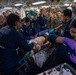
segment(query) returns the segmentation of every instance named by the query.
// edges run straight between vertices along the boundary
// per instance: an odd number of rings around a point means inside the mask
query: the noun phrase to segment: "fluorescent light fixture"
[[[64,6],[69,6],[69,4],[64,4]]]
[[[30,10],[34,10],[34,7],[30,7]]]
[[[11,9],[13,8],[11,7],[4,7],[4,9],[12,10]]]
[[[18,4],[14,4],[14,6],[21,6],[23,4],[19,3]]]
[[[51,6],[49,5],[47,6],[42,6],[42,8],[49,8]]]
[[[76,2],[76,0],[73,1]]]
[[[46,1],[38,1],[40,2],[36,2],[32,3],[32,5],[36,5],[46,3]]]

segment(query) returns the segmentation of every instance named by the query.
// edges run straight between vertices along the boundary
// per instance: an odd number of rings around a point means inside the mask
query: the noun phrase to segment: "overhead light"
[[[32,3],[32,5],[36,5],[46,3],[46,1],[38,1],[40,2],[36,2]]]
[[[30,10],[34,10],[34,7],[30,7]]]
[[[49,8],[51,6],[49,5],[47,6],[42,6],[42,8]]]
[[[20,3],[16,4],[13,5],[15,6],[22,6],[22,4]]]
[[[69,4],[64,4],[64,6],[69,6]]]
[[[76,2],[76,0],[73,1]]]
[[[4,7],[4,9],[9,10],[13,9],[11,8],[13,7]]]

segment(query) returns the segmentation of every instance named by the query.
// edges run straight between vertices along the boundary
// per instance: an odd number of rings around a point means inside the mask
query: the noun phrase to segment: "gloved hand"
[[[76,65],[76,56],[74,54],[70,54],[70,57],[71,61],[75,63]]]
[[[34,37],[32,36],[30,36],[30,39],[34,39]]]
[[[49,32],[50,35],[52,33],[56,30],[54,29],[50,29]]]
[[[30,36],[30,39],[33,39],[37,37],[36,35],[32,35],[34,36]]]
[[[76,50],[76,41],[73,40],[65,37],[63,41],[63,43],[67,44],[72,50]]]

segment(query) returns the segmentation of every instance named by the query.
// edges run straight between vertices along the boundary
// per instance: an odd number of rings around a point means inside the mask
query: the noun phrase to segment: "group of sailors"
[[[28,45],[27,40],[29,40],[37,38],[36,34],[41,31],[44,31],[45,30],[50,28],[50,27],[48,28],[48,22],[47,18],[44,14],[44,9],[40,9],[40,14],[38,15],[37,13],[33,14],[33,17],[32,20],[29,16],[25,17],[22,21],[21,18],[17,14],[10,12],[12,11],[7,11],[6,13],[2,14],[0,14],[0,74],[3,75],[19,75],[19,69],[17,72],[16,69],[21,65],[17,62],[19,62],[19,57],[17,51],[18,48],[20,48],[24,50],[26,52],[33,50],[34,46],[36,45],[38,41],[35,41],[29,44]],[[41,69],[45,70],[53,67],[57,65],[65,62],[69,64],[75,69],[76,69],[76,41],[75,43],[76,37],[76,20],[73,15],[72,12],[73,11],[69,9],[65,9],[62,14],[63,18],[63,21],[60,23],[58,24],[61,24],[54,27],[51,27],[51,28],[55,28],[53,29],[57,31],[51,34],[49,34],[48,38],[47,38],[43,36],[42,37],[41,39],[45,41],[46,39],[49,43],[56,44],[57,44],[56,50],[53,53],[49,58],[48,60],[49,60],[48,62],[45,62],[45,63]],[[51,56],[52,58],[52,59],[50,62]]]

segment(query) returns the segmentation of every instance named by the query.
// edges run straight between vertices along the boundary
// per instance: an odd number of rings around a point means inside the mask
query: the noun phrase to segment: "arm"
[[[70,39],[66,37],[60,37],[56,38],[56,40],[57,44],[58,42],[67,44],[72,50],[76,50],[76,41],[72,39]]]
[[[65,37],[58,36],[55,34],[53,34],[48,37],[48,41],[53,42],[51,43],[56,43],[54,42],[59,43],[64,43],[68,45],[72,50],[76,50],[76,41],[73,40]]]
[[[66,38],[66,37],[63,39],[63,43],[67,44],[72,50],[76,50],[76,41],[72,39]]]
[[[18,34],[17,41],[18,47],[19,47],[24,50],[25,50],[25,52],[31,51],[33,49],[34,43],[30,44],[27,43],[27,42],[22,35]]]
[[[56,27],[55,26],[55,30],[59,30],[62,26],[62,24]]]
[[[58,36],[55,41],[57,42],[55,43],[63,43],[64,37]]]

